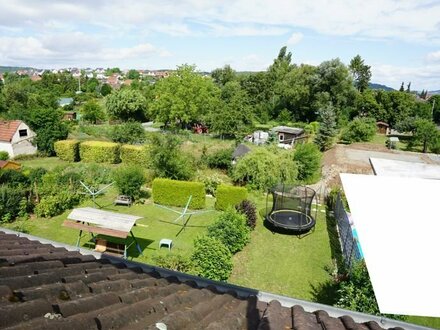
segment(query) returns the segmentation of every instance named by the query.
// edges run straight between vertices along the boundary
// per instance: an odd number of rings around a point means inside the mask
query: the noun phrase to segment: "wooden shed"
[[[388,135],[390,132],[390,128],[389,124],[386,123],[381,121],[379,121],[376,123],[377,127],[377,131],[379,134],[383,134]]]

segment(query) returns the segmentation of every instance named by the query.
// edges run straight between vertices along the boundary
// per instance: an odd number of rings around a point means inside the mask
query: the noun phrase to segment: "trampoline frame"
[[[306,192],[305,199],[308,197],[307,192],[311,193],[310,197],[311,197],[310,203],[305,202],[298,207],[300,209],[304,207],[304,213],[296,209],[283,208],[275,209],[276,205],[276,199],[275,195],[278,195],[278,198],[288,198],[297,197],[285,190],[286,186],[284,184],[280,184],[268,190],[266,197],[266,216],[265,218],[273,227],[290,231],[299,235],[314,231],[316,223],[317,213],[317,206],[315,210],[314,218],[311,211],[313,201],[316,197],[316,191],[311,188],[304,186],[299,186],[289,185],[287,186],[296,189],[302,189]],[[272,215],[281,212],[287,212],[293,214],[299,214],[305,217],[305,222],[298,225],[288,225],[279,221],[276,221]],[[269,194],[271,194],[273,199],[272,202],[272,206],[269,212],[268,202],[269,204]],[[278,188],[282,187],[282,192]],[[303,203],[300,195],[301,203]]]

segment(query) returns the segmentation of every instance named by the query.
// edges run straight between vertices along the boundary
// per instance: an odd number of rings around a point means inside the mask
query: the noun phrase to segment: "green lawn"
[[[314,232],[301,238],[294,235],[289,235],[274,233],[264,226],[261,215],[256,227],[252,234],[251,242],[240,252],[234,256],[234,264],[233,273],[230,279],[232,283],[274,293],[307,300],[315,300],[314,289],[319,287],[330,279],[330,274],[324,269],[332,264],[331,252],[325,217],[325,213],[319,212],[325,208],[319,206],[317,224]],[[265,213],[262,207],[260,213]]]
[[[57,157],[37,157],[37,158],[26,160],[22,160],[18,162],[23,165],[22,166],[31,168],[42,167],[46,169],[47,170],[52,170],[56,167],[62,165],[67,165],[72,164],[68,162],[62,160]]]

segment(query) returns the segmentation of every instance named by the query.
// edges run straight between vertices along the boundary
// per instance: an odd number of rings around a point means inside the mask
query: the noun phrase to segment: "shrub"
[[[75,140],[62,140],[54,143],[54,149],[57,156],[62,160],[73,162],[79,161],[79,141]]]
[[[122,162],[128,164],[134,164],[144,166],[146,166],[148,162],[148,150],[146,146],[123,145],[120,149],[120,157]]]
[[[153,257],[155,264],[160,267],[186,273],[194,273],[194,268],[192,260],[188,257],[184,256],[180,254],[168,254],[163,256],[157,256]]]
[[[246,199],[241,202],[235,206],[236,210],[241,214],[243,214],[246,218],[246,223],[248,227],[252,230],[255,228],[257,221],[257,211],[255,203],[251,201]]]
[[[15,186],[4,185],[0,185],[0,222],[9,222],[14,220],[21,212],[23,207],[22,204],[22,200],[26,201],[26,192],[19,187]]]
[[[231,253],[227,247],[218,239],[210,237],[202,237],[194,240],[194,251],[191,258],[196,268],[197,275],[219,281],[226,281],[229,277],[232,271],[233,264],[231,259],[232,257]]]
[[[113,142],[131,144],[136,144],[143,143],[146,138],[145,131],[140,122],[131,121],[118,125],[113,126],[110,132],[110,137]]]
[[[214,153],[206,156],[206,161],[207,165],[211,168],[216,168],[220,169],[227,170],[231,167],[232,156],[233,150],[231,149],[220,149],[222,150],[218,150]]]
[[[223,185],[218,185],[216,192],[216,199],[215,208],[218,210],[226,210],[230,206],[234,206],[246,199],[247,199],[248,195],[246,188],[242,187],[238,187]]]
[[[58,193],[59,194],[46,196],[42,198],[40,202],[35,208],[35,214],[40,217],[52,217],[57,215],[68,209],[72,208],[79,204],[81,200],[81,195],[64,190],[63,190]]]
[[[140,198],[139,197],[142,185],[146,182],[145,176],[141,168],[134,166],[124,166],[116,169],[113,173],[113,178],[120,194],[126,195],[131,197],[134,199]]]
[[[373,138],[376,133],[376,121],[372,118],[356,118],[350,122],[343,132],[341,138],[342,141],[347,143],[360,142],[365,142],[369,141]]]
[[[154,202],[160,204],[174,206],[185,206],[190,195],[192,196],[191,202],[189,207],[192,209],[200,209],[205,207],[206,200],[204,184],[200,182],[181,181],[159,178],[154,180],[152,185]]]
[[[156,177],[167,178],[177,180],[190,180],[194,175],[195,171],[193,161],[189,155],[183,153],[180,149],[180,140],[176,137],[171,135],[163,136],[155,134],[151,138],[151,147],[150,151],[151,167],[154,171]]]
[[[116,164],[114,163],[119,163],[120,159],[119,154],[119,145],[116,143],[96,141],[87,141],[80,144],[80,156],[81,160],[86,162],[107,163]]]
[[[9,153],[6,151],[0,151],[0,160],[4,160],[5,161],[9,159]]]
[[[230,251],[233,255],[234,254],[241,251],[248,242],[250,238],[250,230],[246,223],[246,217],[242,214],[238,213],[233,207],[229,207],[226,211],[222,213],[214,223],[208,227],[208,236],[219,239]]]
[[[232,177],[235,182],[242,184],[247,184],[250,188],[258,190],[264,190],[275,185],[277,182],[294,182],[296,179],[297,171],[297,167],[295,163],[291,158],[288,153],[275,150],[269,150],[264,148],[260,148],[252,151],[239,160],[233,169],[232,173]]]
[[[28,177],[27,177],[20,171],[15,170],[11,169],[3,169],[5,170],[0,170],[0,184],[7,184],[13,186],[28,186],[30,182],[29,181]]]
[[[216,191],[218,186],[223,183],[222,179],[216,174],[214,172],[214,174],[207,176],[201,176],[197,178],[197,180],[203,182],[205,186],[205,190],[206,194],[211,194],[209,195],[215,196],[216,195]]]
[[[297,162],[298,166],[298,179],[304,182],[309,183],[318,177],[321,166],[321,153],[317,145],[312,143],[308,143],[304,144],[300,144],[295,147],[295,151],[293,156],[293,160]]]

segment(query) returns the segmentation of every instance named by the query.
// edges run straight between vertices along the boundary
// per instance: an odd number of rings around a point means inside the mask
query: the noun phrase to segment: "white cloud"
[[[290,37],[287,42],[288,45],[295,45],[300,42],[303,38],[303,34],[298,32],[294,32]]]
[[[426,57],[429,62],[440,62],[440,50],[438,51],[428,53]]]

